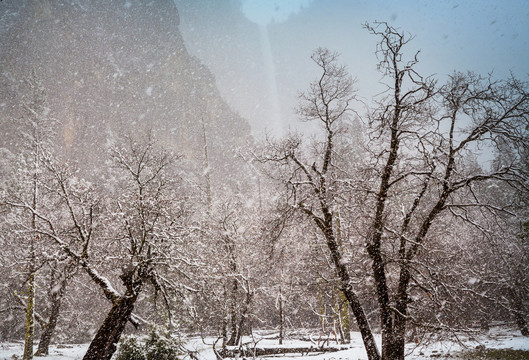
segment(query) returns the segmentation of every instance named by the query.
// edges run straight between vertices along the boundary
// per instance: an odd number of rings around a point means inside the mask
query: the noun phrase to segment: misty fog
[[[265,130],[284,134],[289,128],[304,128],[308,124],[299,125],[298,118],[294,111],[298,101],[297,95],[318,72],[309,59],[310,53],[317,47],[323,46],[340,53],[342,61],[358,81],[357,86],[366,101],[385,88],[379,84],[380,75],[376,70],[375,44],[372,37],[362,29],[362,23],[374,21],[387,21],[392,25],[415,36],[413,47],[419,54],[421,71],[425,74],[443,77],[455,70],[466,70],[484,74],[491,72],[499,78],[508,76],[510,71],[520,77],[529,73],[529,37],[526,29],[529,6],[526,1],[512,1],[508,3],[493,1],[468,2],[462,1],[421,2],[409,1],[324,1],[320,0],[276,1],[234,1],[216,2],[199,0],[191,2],[175,0],[181,16],[181,31],[189,51],[203,61],[215,74],[217,85],[228,103],[250,121],[255,135]],[[267,35],[271,53],[267,54],[267,45],[262,34],[264,30]],[[280,109],[276,113],[276,100]],[[266,64],[270,57],[273,64]]]

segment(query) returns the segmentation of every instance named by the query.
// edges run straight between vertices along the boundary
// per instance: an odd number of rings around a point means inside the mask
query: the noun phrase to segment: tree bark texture
[[[59,299],[53,303],[51,308],[50,315],[48,322],[45,326],[41,335],[37,351],[34,356],[47,356],[49,353],[49,348],[53,334],[55,330],[57,323],[59,315],[61,303],[61,299]]]
[[[332,215],[327,214],[325,223],[318,222],[318,226],[323,230],[331,256],[333,262],[341,283],[341,290],[349,303],[358,325],[369,360],[379,360],[381,359],[366,315],[358,297],[353,288],[352,288],[350,276],[345,265],[342,260],[342,255],[332,230]]]
[[[238,329],[237,324],[238,326],[237,315],[237,300],[238,284],[237,279],[234,278],[232,281],[232,289],[230,305],[230,324],[231,322],[230,331],[230,337],[226,345],[229,346],[233,346],[237,344],[238,334]],[[236,266],[232,264],[232,272],[235,268],[236,271]]]
[[[35,286],[35,272],[33,269],[33,263],[30,266],[30,272],[28,280],[28,295],[26,313],[26,328],[24,350],[23,356],[23,360],[29,360],[33,358],[34,327]],[[34,262],[34,259],[30,260]]]
[[[131,316],[137,296],[137,295],[130,297],[124,296],[115,302],[95,337],[92,341],[83,359],[84,360],[110,360],[116,350],[118,342],[125,327]]]
[[[43,327],[37,351],[34,356],[45,356],[49,354],[49,348],[53,334],[54,334],[57,323],[58,320],[63,297],[65,292],[67,280],[65,278],[61,283],[59,291],[52,293],[52,303],[51,307],[48,321],[44,327]]]

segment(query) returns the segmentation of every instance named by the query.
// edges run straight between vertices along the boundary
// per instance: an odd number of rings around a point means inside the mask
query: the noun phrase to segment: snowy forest
[[[141,359],[131,351],[156,341],[169,352],[145,359],[203,359],[187,347],[185,338],[201,338],[216,359],[251,355],[236,352],[251,340],[257,350],[257,335],[270,340],[279,353],[287,351],[283,344],[294,338],[306,341],[302,352],[357,343],[365,360],[407,359],[409,347],[482,334],[497,326],[507,327],[529,343],[529,79],[456,69],[445,77],[422,72],[420,51],[414,44],[414,35],[385,21],[369,21],[358,25],[369,37],[373,62],[384,90],[372,97],[357,85],[355,70],[343,63],[340,54],[322,44],[305,57],[316,75],[299,90],[295,111],[300,127],[287,132],[256,136],[249,122],[224,100],[211,70],[188,51],[179,29],[179,13],[174,1],[138,1],[2,0],[0,8],[0,344],[22,343],[16,359],[47,356],[56,344],[85,344],[82,359]]]

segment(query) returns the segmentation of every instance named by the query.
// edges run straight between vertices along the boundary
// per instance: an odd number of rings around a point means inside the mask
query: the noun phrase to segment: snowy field
[[[508,349],[529,351],[529,337],[523,337],[516,331],[504,329],[493,329],[485,336],[477,337],[471,340],[467,337],[462,339],[467,349],[460,344],[452,342],[435,343],[425,347],[409,344],[406,359],[414,360],[435,358],[440,359],[457,359],[456,354],[464,350],[471,350],[477,347],[484,347],[488,349]],[[352,341],[348,349],[330,353],[313,353],[309,355],[293,354],[277,356],[270,356],[265,358],[283,357],[292,360],[306,359],[317,360],[362,360],[367,359],[359,333],[352,333]],[[88,344],[78,345],[60,345],[50,347],[50,356],[35,358],[37,359],[58,360],[81,359],[86,351]],[[186,348],[194,352],[200,360],[215,360],[215,356],[211,348],[214,339],[210,338],[205,339],[191,338],[186,342]],[[0,360],[5,360],[21,359],[23,350],[23,343],[1,343],[0,348]],[[314,344],[308,341],[292,340],[285,340],[283,347],[309,347]],[[258,347],[277,347],[277,339],[262,338],[256,342]],[[245,339],[251,344],[251,339]],[[377,339],[380,347],[380,338]]]

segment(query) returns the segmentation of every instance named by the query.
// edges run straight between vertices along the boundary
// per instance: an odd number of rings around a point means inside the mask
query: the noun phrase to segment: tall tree
[[[27,94],[22,101],[23,118],[13,123],[18,125],[22,146],[19,158],[26,166],[16,170],[21,172],[17,191],[11,194],[28,202],[34,210],[41,206],[42,196],[40,192],[41,182],[41,155],[44,147],[48,146],[53,135],[53,121],[48,117],[49,110],[46,99],[46,91],[36,73],[32,72],[25,82],[27,89]],[[27,293],[26,300],[26,328],[23,359],[32,359],[35,328],[35,304],[36,274],[39,266],[36,254],[42,251],[42,242],[37,231],[38,219],[35,214],[27,213],[28,219],[21,219],[19,225],[23,231],[22,235],[27,241],[27,265],[26,274]]]
[[[335,138],[339,133],[342,123],[347,114],[351,110],[350,105],[354,99],[353,82],[345,67],[337,64],[338,54],[321,48],[315,51],[311,57],[321,70],[321,75],[319,79],[311,84],[308,92],[301,95],[301,103],[299,112],[304,119],[308,121],[316,120],[321,123],[324,133],[324,142],[318,146],[318,157],[312,160],[312,166],[309,159],[303,159],[301,152],[301,140],[297,138],[291,138],[278,145],[272,144],[269,154],[263,155],[260,159],[264,161],[272,161],[285,167],[284,173],[287,178],[287,186],[291,189],[290,197],[296,207],[306,214],[323,234],[335,268],[340,281],[340,288],[347,300],[355,317],[370,359],[378,359],[378,352],[368,319],[357,294],[342,255],[336,233],[334,208],[335,204],[337,180],[333,165]]]
[[[52,148],[57,122],[50,117],[46,97],[46,91],[36,73],[32,73],[24,82],[27,94],[22,100],[23,117],[14,121],[18,132],[19,146],[15,148],[17,155],[13,155],[8,149],[3,150],[8,154],[10,172],[6,172],[2,186],[4,192],[3,203],[16,202],[29,204],[32,210],[24,213],[8,207],[6,211],[11,215],[8,224],[13,232],[21,235],[27,242],[27,273],[25,280],[28,290],[26,301],[26,329],[24,357],[31,358],[35,331],[35,319],[41,325],[41,337],[36,355],[47,354],[49,345],[55,330],[60,311],[60,304],[65,294],[65,290],[75,265],[59,266],[60,271],[43,271],[51,264],[57,265],[61,256],[50,247],[50,240],[38,234],[38,211],[54,211],[50,206],[49,177],[43,165],[43,155]],[[36,303],[36,290],[48,287],[43,283],[49,279],[48,297],[39,296]],[[61,277],[59,291],[53,291],[56,285],[55,275]],[[49,301],[50,310],[48,314],[36,312],[45,308]],[[16,295],[17,300],[22,299]]]
[[[83,359],[111,359],[127,322],[132,321],[132,312],[140,294],[149,285],[168,305],[170,300],[169,289],[180,289],[180,283],[173,278],[166,278],[163,274],[171,268],[177,273],[184,274],[185,268],[192,260],[179,253],[181,228],[181,220],[185,211],[184,203],[180,199],[175,176],[170,171],[173,158],[169,153],[156,149],[153,139],[149,138],[144,142],[137,142],[131,139],[123,146],[114,148],[113,159],[118,175],[119,194],[111,194],[105,199],[98,199],[94,185],[75,177],[68,167],[61,165],[48,153],[43,155],[43,163],[53,180],[48,186],[56,194],[55,205],[60,208],[62,217],[67,221],[68,226],[62,229],[53,215],[36,209],[27,202],[12,202],[12,206],[24,209],[37,218],[40,224],[35,231],[40,235],[48,237],[98,285],[112,305],[110,310],[91,343]],[[116,276],[121,280],[123,292],[113,287],[110,278],[100,274],[99,269]],[[104,266],[110,258],[114,260],[110,268]],[[120,258],[113,258],[112,253],[125,254]],[[121,273],[112,274],[116,267]],[[109,189],[99,189],[108,193]]]
[[[514,161],[500,168],[483,169],[478,166],[468,167],[464,161],[478,143],[493,147],[505,142],[513,149],[519,149],[527,140],[526,126],[529,122],[529,97],[526,83],[513,79],[496,81],[471,74],[453,73],[445,85],[438,87],[435,80],[421,76],[416,69],[418,62],[417,54],[407,57],[404,50],[412,38],[383,23],[366,24],[366,29],[380,39],[377,46],[378,68],[386,80],[387,91],[375,100],[377,105],[367,116],[369,140],[367,166],[362,173],[347,173],[342,165],[336,143],[354,95],[351,78],[343,66],[337,65],[337,55],[324,49],[317,49],[312,57],[321,70],[321,75],[301,97],[300,113],[305,120],[317,120],[323,125],[323,140],[314,146],[312,153],[304,154],[300,138],[291,137],[280,143],[271,144],[262,159],[275,163],[283,173],[283,182],[290,190],[290,203],[305,214],[316,226],[324,237],[343,292],[357,321],[369,359],[403,359],[407,324],[415,320],[410,310],[410,289],[421,289],[422,273],[426,272],[432,233],[443,216],[461,218],[470,222],[476,219],[462,217],[461,210],[470,207],[486,207],[493,212],[494,206],[487,197],[478,197],[474,190],[477,185],[486,181],[520,184],[522,180]],[[365,310],[351,279],[351,273],[337,240],[336,227],[336,210],[347,208],[343,199],[348,187],[350,193],[366,190],[362,210],[348,215],[352,218],[364,217],[366,221],[359,229],[371,264],[371,273],[363,275],[372,277],[382,335],[382,352],[377,349]]]

